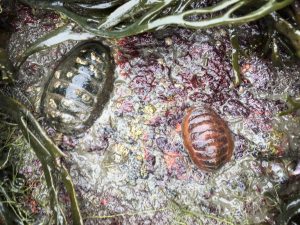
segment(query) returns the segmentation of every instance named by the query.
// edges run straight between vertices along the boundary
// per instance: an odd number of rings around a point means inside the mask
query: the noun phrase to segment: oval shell
[[[211,171],[215,170],[219,168],[231,159],[233,152],[234,145],[231,133],[225,121],[212,109],[208,107],[202,106],[195,108],[189,109],[186,115],[183,120],[182,124],[182,128],[184,145],[188,152],[193,162],[201,169],[207,171]]]
[[[81,133],[93,124],[95,120],[99,117],[108,100],[113,89],[114,75],[114,63],[108,47],[104,46],[100,41],[89,42],[81,43],[73,48],[60,62],[49,78],[43,93],[41,101],[41,112],[45,114],[47,121],[57,130],[63,133],[68,134]]]

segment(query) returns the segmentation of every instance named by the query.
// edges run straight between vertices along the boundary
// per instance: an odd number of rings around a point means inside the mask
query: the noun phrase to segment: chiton
[[[82,132],[89,128],[100,115],[108,100],[113,89],[114,77],[114,62],[108,47],[97,41],[81,43],[74,47],[67,55],[63,57],[56,68],[51,75],[45,87],[41,101],[41,111],[46,117],[47,121],[58,131],[67,134],[77,134]]]
[[[193,162],[201,169],[207,171],[211,171],[215,170],[219,168],[223,165],[230,160],[233,153],[234,143],[232,138],[231,133],[225,121],[212,109],[208,107],[204,106],[189,109],[183,120],[182,125],[182,133],[183,137],[184,145],[188,152]]]

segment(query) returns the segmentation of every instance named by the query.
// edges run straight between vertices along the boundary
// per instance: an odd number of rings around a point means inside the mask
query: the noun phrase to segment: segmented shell
[[[200,169],[207,171],[211,171],[215,170],[219,168],[231,159],[233,152],[234,145],[232,137],[229,129],[226,123],[215,111],[210,108],[203,106],[195,108],[189,109],[186,115],[183,120],[182,126],[184,146],[187,149],[192,160]]]
[[[110,94],[113,88],[114,74],[114,64],[108,47],[99,42],[90,42],[82,43],[74,47],[61,61],[51,76],[44,90],[41,103],[41,110],[45,115],[50,124],[57,130],[63,133],[70,134],[82,132],[93,124],[96,119],[101,113],[105,105],[109,99]]]

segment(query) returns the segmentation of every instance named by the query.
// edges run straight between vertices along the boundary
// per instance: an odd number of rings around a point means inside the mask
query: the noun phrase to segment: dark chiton
[[[108,47],[97,41],[82,43],[74,47],[61,61],[52,74],[44,90],[41,101],[41,110],[45,115],[50,124],[57,130],[66,134],[78,134],[90,127],[101,113],[105,105],[108,101],[113,88],[114,76],[114,63]]]
[[[214,110],[210,108],[205,106],[189,109],[186,115],[183,120],[182,127],[184,145],[186,149],[187,149],[192,160],[200,169],[207,171],[211,171],[215,170],[219,168],[231,159],[233,152],[234,145],[231,133],[226,123]]]

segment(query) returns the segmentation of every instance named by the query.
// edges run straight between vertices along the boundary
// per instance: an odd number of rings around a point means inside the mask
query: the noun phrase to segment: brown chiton
[[[201,169],[207,171],[211,171],[215,170],[219,168],[231,159],[233,152],[234,145],[231,133],[225,121],[212,109],[205,106],[201,106],[196,108],[192,108],[188,110],[186,115],[183,120],[182,125],[182,129],[184,145],[188,152],[193,162]]]
[[[41,111],[46,117],[52,127],[61,132],[67,134],[77,134],[82,132],[92,125],[100,115],[108,100],[113,89],[114,75],[114,63],[108,47],[97,41],[80,43],[76,46],[63,58],[50,76],[43,93],[41,101]]]

